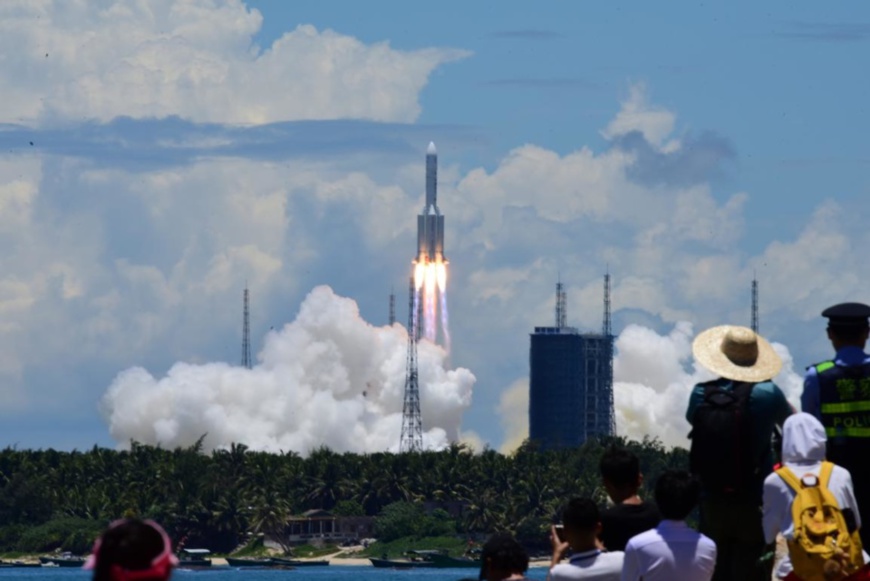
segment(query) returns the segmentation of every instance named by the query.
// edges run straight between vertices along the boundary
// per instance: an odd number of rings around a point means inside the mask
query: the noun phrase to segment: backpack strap
[[[788,468],[783,466],[774,472],[783,479],[796,494],[804,487],[801,482],[794,473]],[[833,470],[834,464],[826,461],[821,464],[820,472],[818,478],[820,487],[827,488]]]
[[[823,462],[820,470],[819,479],[820,487],[828,488],[829,481],[833,470],[834,464],[830,462]]]
[[[782,478],[785,482],[796,494],[800,491],[802,487],[801,483],[795,474],[787,467],[784,466],[775,471],[776,474]]]

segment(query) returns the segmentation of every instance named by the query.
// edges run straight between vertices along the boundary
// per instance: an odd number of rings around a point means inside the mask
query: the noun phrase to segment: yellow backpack
[[[863,566],[862,544],[857,531],[850,533],[837,501],[828,488],[829,479],[834,465],[824,461],[818,477],[807,475],[800,479],[786,466],[775,471],[794,491],[796,495],[791,506],[794,526],[794,538],[788,542],[789,553],[795,575],[803,581],[827,581],[843,579]]]

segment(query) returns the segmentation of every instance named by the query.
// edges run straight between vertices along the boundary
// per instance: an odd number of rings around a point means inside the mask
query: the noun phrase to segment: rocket
[[[444,218],[440,213],[437,204],[437,151],[434,143],[430,141],[426,156],[426,176],[425,181],[426,187],[425,204],[422,214],[418,215],[418,233],[417,264],[446,262],[444,255]]]
[[[447,306],[447,266],[448,262],[444,256],[444,218],[441,214],[437,204],[437,153],[434,143],[430,142],[426,156],[426,187],[425,204],[422,213],[418,215],[418,238],[417,253],[414,262],[415,304],[414,327],[417,338],[424,337],[435,343],[438,335],[438,318],[439,312],[441,317],[441,330],[445,348],[449,353],[450,345]]]

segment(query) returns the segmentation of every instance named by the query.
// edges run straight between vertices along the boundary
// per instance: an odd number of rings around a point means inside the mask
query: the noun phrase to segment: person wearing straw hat
[[[828,460],[849,470],[853,480],[855,496],[865,522],[870,522],[870,464],[867,460],[870,449],[870,355],[864,352],[869,333],[870,306],[860,303],[842,303],[825,309],[821,315],[828,319],[827,334],[835,351],[835,358],[807,367],[801,400],[802,410],[815,416],[824,426],[828,440],[827,447]],[[870,546],[870,527],[860,529],[864,547]]]
[[[691,426],[690,470],[701,480],[700,531],[717,543],[717,563],[714,581],[738,579],[742,581],[771,578],[758,564],[765,547],[761,515],[763,481],[772,472],[774,461],[771,439],[775,431],[793,411],[781,390],[772,381],[782,368],[782,361],[769,342],[747,327],[724,325],[709,329],[699,334],[693,342],[693,354],[696,362],[719,377],[695,386],[690,397],[686,417]]]

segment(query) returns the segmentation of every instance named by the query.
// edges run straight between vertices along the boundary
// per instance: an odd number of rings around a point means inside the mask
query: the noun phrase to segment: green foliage
[[[337,516],[365,516],[365,510],[361,504],[357,501],[352,499],[339,500],[331,512]]]
[[[363,556],[380,558],[384,555],[391,559],[403,558],[409,550],[446,550],[451,556],[461,556],[467,548],[467,539],[454,536],[429,538],[404,537],[388,542],[377,541],[359,553]]]
[[[16,545],[17,550],[30,553],[42,553],[54,551],[59,549],[77,554],[86,554],[91,550],[94,541],[104,528],[106,523],[72,517],[55,519],[41,525],[26,530],[19,539]]]
[[[441,509],[435,509],[432,513],[421,520],[418,527],[417,534],[420,537],[436,537],[454,535],[457,531],[457,527],[456,523],[447,512]]]
[[[155,519],[163,525],[173,539],[186,538],[186,546],[201,546],[223,554],[233,551],[252,533],[263,533],[290,548],[286,518],[317,507],[342,515],[378,515],[377,525],[381,540],[435,536],[484,536],[503,529],[529,539],[537,538],[570,497],[588,496],[603,504],[607,500],[598,475],[598,461],[606,446],[614,442],[628,447],[638,455],[644,476],[642,496],[651,497],[653,484],[664,469],[688,466],[688,453],[683,449],[666,449],[657,439],[631,442],[616,438],[590,441],[579,448],[546,452],[527,442],[509,456],[488,449],[476,455],[464,446],[454,445],[445,450],[403,454],[340,454],[321,447],[304,460],[298,454],[253,452],[241,444],[204,454],[201,441],[189,447],[170,450],[131,442],[130,450],[118,451],[95,447],[87,451],[21,450],[7,448],[0,451],[0,551],[17,551],[22,543],[34,548],[89,545],[98,528],[82,525],[82,539],[56,530],[57,522],[107,523],[125,514]],[[462,512],[458,522],[437,509],[427,516],[421,508],[425,500]],[[419,548],[432,548],[424,541]]]
[[[232,553],[232,557],[257,557],[267,555],[268,551],[264,543],[264,539],[262,535],[253,535],[250,541],[246,545],[236,552]]]
[[[44,480],[37,475],[31,476],[18,472],[9,475],[7,480],[0,490],[0,522],[5,524],[26,523],[30,524],[45,522],[51,517],[52,507],[50,499],[41,498],[41,490],[44,486]]]
[[[386,542],[392,541],[402,537],[417,536],[420,522],[426,517],[418,505],[409,502],[401,501],[386,506],[375,521],[375,533],[377,538]]]
[[[14,547],[16,547],[19,539],[30,528],[24,524],[13,524],[0,527],[0,547],[6,548],[5,552],[15,551]]]
[[[388,505],[375,520],[375,533],[378,539],[387,542],[404,537],[427,537],[448,536],[456,533],[456,524],[444,510],[436,509],[428,516],[418,504],[402,501]]]
[[[321,547],[308,544],[304,545],[300,545],[293,548],[292,555],[296,558],[317,558],[336,553],[340,549],[335,545],[325,545]]]

